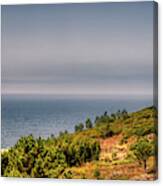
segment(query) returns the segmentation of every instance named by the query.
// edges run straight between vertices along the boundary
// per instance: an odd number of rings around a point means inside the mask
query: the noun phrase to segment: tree
[[[121,113],[123,118],[124,119],[128,118],[128,114],[126,110],[124,108]]]
[[[4,175],[5,175],[5,170],[8,165],[9,161],[8,153],[6,152],[5,152],[1,154],[1,174]]]
[[[43,139],[40,137],[36,139],[31,135],[29,136],[20,138],[16,144],[16,145],[1,154],[1,164],[2,162],[1,171],[3,176],[8,177],[49,177],[58,178],[68,167],[81,165],[82,163],[87,162],[94,160],[98,160],[100,152],[100,145],[98,140],[88,137],[81,138],[80,133],[75,135],[69,134],[65,130],[61,135],[54,139],[49,137],[48,139]],[[83,130],[84,126],[81,122],[78,126],[78,130]],[[71,172],[67,176],[71,179]]]
[[[113,113],[112,112],[111,117],[114,121],[116,119],[116,115]]]
[[[116,113],[117,120],[118,119],[120,119],[121,115],[121,111],[119,109]]]
[[[84,127],[83,123],[79,123],[78,125],[75,125],[75,132],[78,132],[83,130],[84,128]]]
[[[100,118],[98,117],[100,116],[96,116],[95,120],[95,124],[98,123]]]
[[[87,118],[86,122],[85,123],[86,128],[89,129],[93,127],[92,123],[90,119],[91,118]]]
[[[92,160],[98,160],[100,151],[100,146],[99,142],[95,139],[94,139],[87,137],[81,138],[80,136],[78,137],[73,139],[72,143],[69,144],[68,149],[68,155],[67,155],[69,159],[68,164],[71,166],[78,166],[85,162],[88,162]]]
[[[134,154],[140,162],[141,163],[143,163],[145,171],[146,171],[146,162],[149,156],[151,156],[155,154],[155,146],[145,138],[142,138],[138,140],[138,142],[131,146],[131,150],[133,150]]]
[[[107,111],[105,111],[104,114],[104,116],[107,116]]]

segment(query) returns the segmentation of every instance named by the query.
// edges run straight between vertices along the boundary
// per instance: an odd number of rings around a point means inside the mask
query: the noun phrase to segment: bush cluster
[[[11,177],[42,177],[57,178],[64,172],[65,168],[73,166],[78,166],[85,162],[93,160],[97,160],[99,156],[100,148],[98,141],[94,139],[84,138],[84,139],[73,137],[69,134],[62,134],[62,136],[55,138],[49,138],[46,140],[41,138],[35,139],[32,135],[25,137],[20,138],[15,146],[3,153],[1,158],[2,164],[2,176]]]

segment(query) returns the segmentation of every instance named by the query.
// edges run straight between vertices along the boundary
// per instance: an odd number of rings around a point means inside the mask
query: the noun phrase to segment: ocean
[[[125,109],[129,112],[136,111],[141,108],[153,105],[151,98],[141,98],[115,97],[109,98],[101,96],[65,96],[43,95],[2,95],[1,104],[1,143],[1,148],[7,148],[13,146],[21,136],[26,136],[32,134],[36,137],[40,136],[46,138],[52,134],[56,136],[62,131],[66,130],[70,132],[74,132],[74,126],[79,123],[83,121],[83,124],[88,116],[93,122],[95,119],[95,117],[102,114],[106,111],[109,113],[115,112],[119,109]]]

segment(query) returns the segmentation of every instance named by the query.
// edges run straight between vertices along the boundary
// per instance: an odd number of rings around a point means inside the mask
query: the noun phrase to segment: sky
[[[2,26],[1,30],[2,38],[1,42],[2,52],[2,94],[66,94],[99,95],[103,94],[108,95],[139,95],[143,96],[152,95],[153,91],[153,2],[127,2],[125,3],[106,3],[84,4],[23,5],[6,5],[2,6],[1,13]]]

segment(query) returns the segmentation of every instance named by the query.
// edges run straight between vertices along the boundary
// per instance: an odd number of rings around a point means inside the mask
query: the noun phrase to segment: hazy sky
[[[135,94],[142,95],[152,95],[153,81],[153,2],[135,2],[130,3],[112,3],[90,4],[73,4],[51,5],[36,5],[2,6],[2,93],[43,93],[66,94],[124,94],[131,95]]]

